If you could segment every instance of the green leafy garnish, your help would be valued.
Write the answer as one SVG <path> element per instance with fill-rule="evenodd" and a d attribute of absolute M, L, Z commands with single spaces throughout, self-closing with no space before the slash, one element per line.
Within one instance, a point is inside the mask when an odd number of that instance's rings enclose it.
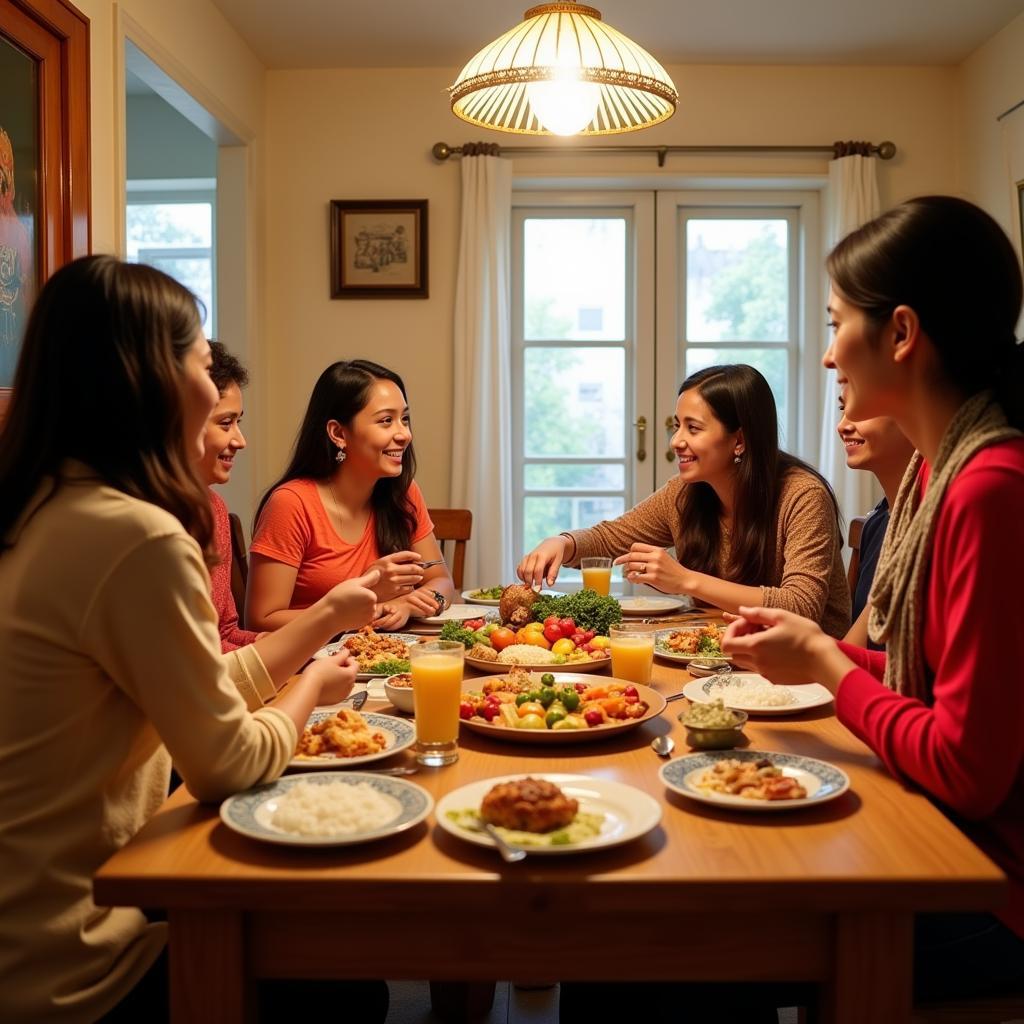
<path fill-rule="evenodd" d="M 539 595 L 530 610 L 533 620 L 543 622 L 549 615 L 556 615 L 561 618 L 572 618 L 577 627 L 587 630 L 592 630 L 599 635 L 608 635 L 609 626 L 622 621 L 622 613 L 620 603 L 610 596 L 600 595 L 591 590 L 582 590 L 576 593 L 560 596 Z"/>

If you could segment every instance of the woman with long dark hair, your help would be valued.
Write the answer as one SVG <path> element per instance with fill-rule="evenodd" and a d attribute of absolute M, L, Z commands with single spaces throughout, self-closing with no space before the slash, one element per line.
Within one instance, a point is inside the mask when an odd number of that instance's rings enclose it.
<path fill-rule="evenodd" d="M 264 496 L 257 511 L 247 596 L 246 621 L 250 628 L 273 629 L 290 620 L 339 581 L 376 569 L 382 574 L 375 593 L 384 605 L 374 624 L 386 630 L 401 627 L 410 617 L 436 615 L 454 598 L 454 587 L 443 560 L 424 570 L 423 563 L 442 559 L 422 493 L 414 480 L 416 465 L 406 390 L 401 378 L 389 369 L 364 359 L 332 363 L 316 381 L 287 469 Z"/>
<path fill-rule="evenodd" d="M 524 558 L 518 568 L 519 577 L 529 585 L 553 584 L 561 564 L 576 566 L 584 556 L 606 556 L 625 566 L 626 579 L 669 593 L 689 593 L 701 602 L 733 612 L 750 602 L 792 610 L 820 622 L 829 634 L 841 637 L 850 626 L 850 597 L 841 559 L 842 542 L 836 502 L 829 486 L 811 467 L 779 449 L 776 406 L 768 383 L 756 369 L 742 363 L 708 367 L 689 376 L 680 387 L 675 414 L 676 430 L 671 442 L 678 461 L 678 476 L 620 518 L 545 540 Z"/>
<path fill-rule="evenodd" d="M 184 287 L 155 269 L 101 255 L 78 259 L 55 273 L 40 293 L 28 323 L 9 412 L 0 443 L 0 822 L 0 1020 L 94 1021 L 120 1005 L 159 956 L 166 930 L 133 908 L 99 908 L 92 902 L 92 876 L 106 859 L 132 837 L 166 797 L 171 760 L 195 796 L 211 801 L 280 775 L 314 706 L 346 696 L 357 669 L 346 657 L 318 661 L 269 709 L 260 705 L 295 667 L 291 643 L 277 635 L 222 657 L 206 565 L 213 557 L 210 504 L 191 467 L 202 453 L 202 435 L 218 393 L 208 374 L 210 356 L 194 298 Z M 321 607 L 320 630 L 329 637 L 336 614 L 332 598 Z M 160 1007 L 139 1008 L 139 1019 L 155 1019 Z M 363 606 L 372 608 L 374 595 L 363 588 Z"/>
<path fill-rule="evenodd" d="M 824 361 L 837 369 L 846 413 L 853 420 L 890 415 L 916 449 L 896 496 L 870 594 L 869 634 L 885 654 L 831 641 L 813 622 L 776 610 L 746 606 L 725 637 L 729 652 L 778 683 L 819 681 L 835 693 L 837 718 L 873 749 L 892 773 L 925 790 L 1010 876 L 1010 898 L 997 914 L 922 915 L 916 924 L 916 994 L 933 998 L 1020 989 L 1024 982 L 1024 692 L 1017 668 L 1023 663 L 1024 559 L 1019 513 L 1024 506 L 1024 351 L 1014 335 L 1023 297 L 1018 257 L 1002 229 L 987 213 L 960 198 L 932 196 L 907 201 L 844 238 L 827 259 L 832 288 L 828 305 L 835 337 Z"/>

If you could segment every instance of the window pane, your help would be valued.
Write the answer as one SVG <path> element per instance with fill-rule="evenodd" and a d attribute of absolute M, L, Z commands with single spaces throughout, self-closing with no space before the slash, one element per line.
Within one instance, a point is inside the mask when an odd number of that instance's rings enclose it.
<path fill-rule="evenodd" d="M 545 465 L 532 464 L 525 467 L 525 488 L 536 490 L 561 489 L 573 490 L 623 489 L 625 484 L 624 465 L 588 465 L 584 464 L 562 465 L 553 464 Z"/>
<path fill-rule="evenodd" d="M 686 223 L 686 333 L 690 341 L 785 341 L 789 338 L 788 315 L 788 222 L 784 220 L 754 219 L 689 219 Z"/>
<path fill-rule="evenodd" d="M 625 429 L 624 390 L 624 349 L 564 348 L 527 348 L 524 353 L 524 454 L 530 458 L 555 455 L 623 457 Z"/>
<path fill-rule="evenodd" d="M 686 352 L 686 375 L 716 364 L 746 363 L 758 369 L 765 377 L 775 396 L 781 443 L 785 444 L 786 431 L 788 423 L 788 369 L 786 349 L 768 349 L 760 348 L 740 349 L 690 348 Z"/>
<path fill-rule="evenodd" d="M 524 278 L 523 313 L 524 337 L 528 340 L 623 340 L 625 336 L 626 223 L 623 218 L 585 218 L 563 219 L 534 218 L 524 220 Z"/>
<path fill-rule="evenodd" d="M 617 517 L 624 512 L 624 502 L 621 497 L 605 496 L 566 496 L 562 497 L 525 497 L 523 505 L 524 513 L 524 551 L 531 550 L 544 539 L 566 530 L 589 527 L 603 520 Z"/>
<path fill-rule="evenodd" d="M 214 287 L 212 269 L 212 227 L 213 210 L 211 202 L 187 203 L 157 203 L 129 203 L 126 208 L 127 256 L 130 261 L 146 263 L 163 270 L 197 295 L 205 308 L 204 330 L 208 333 L 214 329 Z"/>

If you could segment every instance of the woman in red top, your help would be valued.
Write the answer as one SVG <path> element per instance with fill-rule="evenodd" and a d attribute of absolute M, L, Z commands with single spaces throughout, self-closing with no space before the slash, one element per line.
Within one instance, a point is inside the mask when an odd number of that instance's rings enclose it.
<path fill-rule="evenodd" d="M 437 615 L 454 599 L 454 587 L 440 552 L 422 494 L 414 481 L 415 463 L 406 390 L 399 375 L 365 359 L 334 363 L 322 373 L 313 390 L 288 468 L 262 499 L 250 551 L 251 561 L 245 621 L 250 628 L 274 629 L 296 616 L 339 581 L 377 569 L 382 577 L 374 589 L 383 606 L 373 624 L 378 628 L 395 629 L 412 617 Z"/>
<path fill-rule="evenodd" d="M 1024 691 L 1019 676 L 1024 657 L 1024 590 L 1024 549 L 1019 521 L 1024 496 L 1024 354 L 1014 335 L 1023 295 L 1019 261 L 1008 239 L 992 218 L 965 200 L 937 196 L 909 200 L 846 237 L 828 257 L 833 340 L 824 365 L 836 368 L 847 415 L 854 420 L 890 415 L 917 449 L 896 497 L 870 596 L 869 635 L 888 652 L 871 652 L 830 639 L 811 621 L 777 610 L 747 607 L 726 634 L 725 647 L 735 658 L 780 683 L 819 680 L 836 694 L 836 715 L 874 750 L 892 773 L 924 789 L 1010 876 L 1010 899 L 998 914 L 921 915 L 917 921 L 915 959 L 917 996 L 937 998 L 1024 988 Z"/>

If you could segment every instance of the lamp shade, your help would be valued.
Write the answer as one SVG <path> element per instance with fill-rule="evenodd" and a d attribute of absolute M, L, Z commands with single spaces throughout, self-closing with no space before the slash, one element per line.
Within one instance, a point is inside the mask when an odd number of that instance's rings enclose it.
<path fill-rule="evenodd" d="M 512 133 L 536 135 L 562 134 L 597 135 L 614 134 L 646 128 L 668 119 L 675 111 L 679 96 L 667 72 L 647 51 L 603 22 L 598 9 L 571 2 L 541 4 L 526 11 L 523 22 L 480 50 L 465 66 L 449 91 L 453 114 L 475 125 Z"/>

